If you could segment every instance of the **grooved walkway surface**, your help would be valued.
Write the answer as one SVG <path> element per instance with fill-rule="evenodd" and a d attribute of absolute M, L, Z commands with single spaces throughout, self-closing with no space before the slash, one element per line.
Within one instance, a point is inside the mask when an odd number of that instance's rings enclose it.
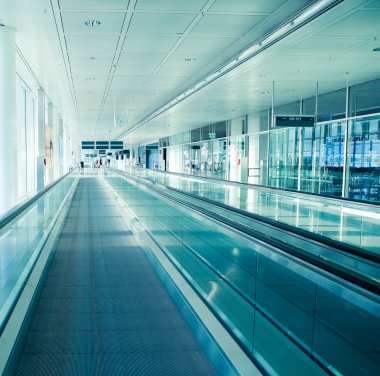
<path fill-rule="evenodd" d="M 175 376 L 188 375 L 217 375 L 142 250 L 135 241 L 132 234 L 127 228 L 106 188 L 98 178 L 82 178 L 75 193 L 65 226 L 54 257 L 15 375 L 71 375 L 171 375 Z"/>

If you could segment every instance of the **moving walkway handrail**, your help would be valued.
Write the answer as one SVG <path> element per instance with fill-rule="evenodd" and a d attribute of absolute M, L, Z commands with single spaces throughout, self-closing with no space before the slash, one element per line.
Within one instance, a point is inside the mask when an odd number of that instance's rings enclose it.
<path fill-rule="evenodd" d="M 32 197 L 21 203 L 17 205 L 4 214 L 0 219 L 0 229 L 4 227 L 34 203 L 42 196 L 50 190 L 62 180 L 74 171 L 76 168 L 70 171 L 45 187 L 36 192 Z"/>
<path fill-rule="evenodd" d="M 207 203 L 236 213 L 243 216 L 253 219 L 253 220 L 265 223 L 295 234 L 326 245 L 335 248 L 340 251 L 354 255 L 373 262 L 380 263 L 380 255 L 368 251 L 362 248 L 342 242 L 340 242 L 322 235 L 289 225 L 283 222 L 278 221 L 253 213 L 218 202 L 205 197 L 198 196 L 191 193 L 185 192 L 175 188 L 167 186 L 164 186 L 168 189 L 190 196 L 190 197 Z"/>
<path fill-rule="evenodd" d="M 31 198 L 13 208 L 4 215 L 0 220 L 0 230 L 8 224 L 27 209 L 39 199 L 75 170 L 75 168 L 34 194 Z M 15 298 L 5 316 L 3 321 L 0 324 L 0 336 L 1 336 L 13 312 L 22 292 L 26 285 L 29 277 L 37 261 L 38 257 L 37 257 L 28 273 L 25 278 Z"/>
<path fill-rule="evenodd" d="M 197 200 L 203 201 L 220 208 L 234 212 L 240 215 L 281 229 L 326 245 L 330 247 L 333 247 L 340 251 L 360 257 L 364 259 L 378 263 L 380 263 L 380 256 L 374 253 L 347 243 L 337 241 L 331 238 L 326 237 L 322 235 L 289 225 L 283 222 L 274 220 L 263 216 L 240 209 L 205 197 L 200 196 L 165 185 L 165 188 L 188 196 Z M 144 179 L 151 183 L 151 184 L 162 185 L 143 177 L 139 177 L 140 179 Z"/>
<path fill-rule="evenodd" d="M 294 334 L 273 317 L 264 310 L 256 301 L 251 299 L 220 272 L 202 256 L 197 253 L 190 245 L 184 244 L 185 247 L 201 262 L 209 268 L 232 289 L 247 303 L 254 307 L 281 333 L 297 346 L 300 350 L 306 354 L 324 370 L 328 374 L 335 375 L 337 373 L 333 366 L 324 361 L 322 358 L 310 351 L 310 349 L 308 345 L 304 343 Z M 149 186 L 143 182 L 142 182 L 147 188 L 159 196 L 163 197 L 169 201 L 182 206 L 190 208 L 204 215 L 208 216 L 209 215 L 195 206 L 197 205 L 187 204 L 167 193 L 165 193 L 157 187 L 151 184 Z M 237 341 L 248 356 L 252 356 L 248 349 L 241 343 L 239 338 L 233 330 L 221 320 L 226 329 Z M 177 264 L 174 258 L 171 257 L 170 252 L 163 250 L 172 263 L 190 284 L 193 285 L 193 281 L 187 275 L 182 273 L 181 268 Z M 218 312 L 211 306 L 207 303 L 206 299 L 196 287 L 194 290 L 198 295 L 209 307 L 212 312 L 218 317 Z M 168 228 L 166 229 L 175 237 L 179 236 Z M 219 221 L 212 212 L 211 220 Z M 161 245 L 153 238 L 152 239 L 161 249 Z M 139 182 L 140 179 L 136 178 L 131 181 Z M 335 280 L 333 283 L 341 284 L 341 282 Z M 320 273 L 318 270 L 312 269 L 316 273 Z M 256 363 L 257 359 L 253 357 L 253 361 Z M 261 369 L 261 364 L 256 365 Z M 248 238 L 247 234 L 241 234 Z M 275 246 L 268 245 L 273 249 Z M 123 174 L 118 172 L 119 175 L 123 176 Z M 373 298 L 371 294 L 369 299 Z M 125 177 L 129 180 L 129 176 Z M 236 232 L 236 228 L 232 229 Z M 265 369 L 263 374 L 266 374 Z"/>
<path fill-rule="evenodd" d="M 379 294 L 380 288 L 378 281 L 361 274 L 340 264 L 335 263 L 331 260 L 327 260 L 314 254 L 305 251 L 299 247 L 289 246 L 289 244 L 254 230 L 247 226 L 235 222 L 225 217 L 203 208 L 199 208 L 197 205 L 183 201 L 169 194 L 162 191 L 157 184 L 149 180 L 116 170 L 117 169 L 111 169 L 115 172 L 121 175 L 126 174 L 133 179 L 148 186 L 156 192 L 162 195 L 170 200 L 190 208 L 196 211 L 204 214 L 216 220 L 249 236 L 260 240 L 282 250 L 290 255 L 295 257 L 341 278 L 372 293 Z M 209 200 L 213 205 L 215 201 Z M 289 232 L 294 232 L 291 227 Z M 187 196 L 192 194 L 185 193 Z M 227 209 L 231 208 L 226 205 Z M 302 233 L 297 235 L 303 236 Z M 181 190 L 177 192 L 183 193 Z M 197 199 L 199 196 L 195 196 Z"/>
<path fill-rule="evenodd" d="M 177 176 L 183 178 L 187 178 L 198 179 L 206 181 L 210 180 L 215 183 L 220 182 L 237 186 L 256 189 L 268 192 L 269 191 L 277 193 L 283 192 L 288 193 L 290 197 L 298 196 L 302 196 L 306 198 L 310 198 L 311 197 L 315 200 L 322 198 L 331 201 L 336 202 L 337 205 L 345 204 L 349 203 L 355 205 L 359 204 L 378 208 L 380 211 L 380 201 L 370 201 L 366 200 L 354 199 L 343 197 L 329 196 L 312 192 L 299 191 L 287 188 L 278 188 L 264 185 L 256 184 L 251 184 L 228 180 L 216 178 L 208 176 L 196 175 L 190 175 L 166 171 L 157 170 L 153 170 L 141 167 L 138 168 L 138 170 L 151 172 L 158 173 L 165 175 L 172 175 Z"/>

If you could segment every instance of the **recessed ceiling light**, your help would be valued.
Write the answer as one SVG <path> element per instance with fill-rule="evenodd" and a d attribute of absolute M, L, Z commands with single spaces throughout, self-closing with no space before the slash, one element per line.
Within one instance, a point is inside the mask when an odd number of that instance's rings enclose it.
<path fill-rule="evenodd" d="M 84 22 L 85 25 L 89 27 L 91 27 L 100 26 L 101 24 L 101 22 L 97 20 L 88 20 Z"/>
<path fill-rule="evenodd" d="M 373 51 L 376 52 L 380 52 L 380 47 L 376 47 L 378 48 L 374 48 Z"/>
<path fill-rule="evenodd" d="M 88 81 L 93 81 L 96 79 L 93 77 L 85 77 L 85 80 Z"/>

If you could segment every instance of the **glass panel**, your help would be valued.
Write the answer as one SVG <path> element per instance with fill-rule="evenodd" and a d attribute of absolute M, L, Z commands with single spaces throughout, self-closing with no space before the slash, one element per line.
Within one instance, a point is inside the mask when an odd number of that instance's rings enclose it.
<path fill-rule="evenodd" d="M 352 199 L 356 199 L 374 201 L 380 201 L 380 116 L 376 116 L 349 121 L 349 164 L 348 197 Z"/>
<path fill-rule="evenodd" d="M 220 122 L 214 125 L 214 131 L 216 135 L 216 138 L 225 138 L 227 135 L 227 122 L 223 121 L 225 122 Z"/>
<path fill-rule="evenodd" d="M 213 147 L 212 145 L 213 155 L 213 177 L 216 178 L 222 179 L 226 179 L 226 143 L 227 143 L 226 139 L 222 139 L 224 140 L 217 140 L 213 141 Z"/>
<path fill-rule="evenodd" d="M 344 375 L 377 375 L 380 368 L 380 359 L 378 355 L 379 347 L 380 330 L 379 303 L 376 304 L 371 307 L 359 300 L 348 301 L 345 297 L 327 290 L 325 287 L 318 286 L 316 305 L 316 313 L 314 347 L 314 351 L 324 358 Z"/>
<path fill-rule="evenodd" d="M 263 133 L 257 134 L 249 136 L 249 172 L 248 183 L 254 184 L 266 185 L 267 167 L 267 158 L 268 136 L 268 131 Z"/>
<path fill-rule="evenodd" d="M 209 134 L 211 131 L 211 126 L 209 125 L 206 126 L 201 128 L 201 140 L 208 140 L 209 138 Z"/>
<path fill-rule="evenodd" d="M 213 167 L 212 156 L 212 142 L 205 142 L 201 144 L 201 157 L 200 174 L 204 176 L 212 176 Z"/>
<path fill-rule="evenodd" d="M 199 175 L 200 173 L 201 157 L 201 153 L 200 148 L 201 150 L 201 144 L 192 144 L 191 147 L 191 170 L 193 175 Z"/>
<path fill-rule="evenodd" d="M 74 183 L 76 178 L 68 177 L 60 181 L 60 182 L 22 213 L 4 227 L 0 229 L 0 303 L 0 326 L 2 326 L 10 308 L 11 309 L 21 290 L 31 269 L 40 253 L 55 217 L 65 197 Z"/>
<path fill-rule="evenodd" d="M 195 129 L 191 131 L 191 142 L 197 142 L 201 140 L 201 130 L 199 129 Z"/>
<path fill-rule="evenodd" d="M 292 189 L 297 190 L 298 184 L 298 171 L 299 151 L 298 140 L 299 142 L 298 128 L 290 128 L 270 132 L 270 153 L 269 176 L 269 185 L 280 188 Z"/>
<path fill-rule="evenodd" d="M 323 274 L 296 259 L 247 238 L 204 217 L 166 201 L 120 179 L 108 175 L 104 177 L 127 201 L 128 205 L 136 214 L 140 214 L 139 219 L 152 234 L 159 245 L 186 278 L 243 347 L 259 361 L 269 374 L 290 375 L 321 375 L 329 373 L 320 367 L 322 363 L 331 373 L 350 375 L 372 375 L 379 366 L 379 360 L 377 356 L 380 320 L 377 300 L 343 283 L 339 280 Z M 201 193 L 210 191 L 209 187 L 195 183 Z"/>
<path fill-rule="evenodd" d="M 190 145 L 184 145 L 182 146 L 183 154 L 183 170 L 182 172 L 186 174 L 191 174 L 191 152 Z"/>
<path fill-rule="evenodd" d="M 239 136 L 235 137 L 231 137 L 229 147 L 229 180 L 236 181 L 241 181 L 241 161 L 244 155 L 244 147 L 245 149 L 244 140 L 244 136 Z"/>
<path fill-rule="evenodd" d="M 320 129 L 319 127 L 316 128 L 308 128 L 302 129 L 302 150 L 301 173 L 301 181 L 300 190 L 308 192 L 318 193 L 319 174 L 319 170 L 316 169 L 316 158 L 317 147 L 315 134 L 316 135 Z"/>
<path fill-rule="evenodd" d="M 314 116 L 315 114 L 316 100 L 315 96 L 308 98 L 303 100 L 303 109 L 302 113 L 303 115 L 307 115 Z"/>
<path fill-rule="evenodd" d="M 321 125 L 321 131 L 319 147 L 319 175 L 320 179 L 318 183 L 319 191 L 318 193 L 329 196 L 342 197 L 343 166 L 344 160 L 344 151 L 345 129 L 344 122 L 336 122 L 338 123 L 333 123 Z"/>
<path fill-rule="evenodd" d="M 319 92 L 324 94 L 319 94 L 318 99 L 318 108 L 317 121 L 321 122 L 345 118 L 346 114 L 346 88 L 342 89 L 328 92 L 324 92 L 327 85 L 326 83 L 320 83 L 319 88 Z"/>
<path fill-rule="evenodd" d="M 380 113 L 380 79 L 375 80 L 352 86 L 350 89 L 350 108 L 349 112 L 350 116 L 354 116 L 365 115 L 373 113 Z"/>

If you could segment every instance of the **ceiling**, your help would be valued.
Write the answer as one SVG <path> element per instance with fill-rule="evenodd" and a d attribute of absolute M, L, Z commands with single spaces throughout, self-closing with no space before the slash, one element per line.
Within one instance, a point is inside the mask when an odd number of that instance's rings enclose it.
<path fill-rule="evenodd" d="M 312 1 L 302 0 L 190 0 L 38 0 L 14 0 L 0 3 L 0 18 L 5 24 L 17 28 L 16 44 L 59 112 L 70 125 L 78 139 L 104 139 L 111 132 L 111 137 L 116 138 L 188 88 L 236 54 L 274 29 Z M 380 77 L 380 53 L 372 52 L 373 48 L 380 47 L 380 1 L 346 0 L 332 9 L 170 109 L 151 120 L 125 138 L 132 143 L 150 142 L 169 134 L 178 133 L 213 122 L 229 119 L 265 108 L 271 103 L 272 83 L 275 80 L 275 96 L 277 105 L 313 95 L 318 80 L 320 93 L 343 87 L 348 83 L 354 83 Z M 100 25 L 91 27 L 84 25 L 89 20 L 100 21 Z"/>

